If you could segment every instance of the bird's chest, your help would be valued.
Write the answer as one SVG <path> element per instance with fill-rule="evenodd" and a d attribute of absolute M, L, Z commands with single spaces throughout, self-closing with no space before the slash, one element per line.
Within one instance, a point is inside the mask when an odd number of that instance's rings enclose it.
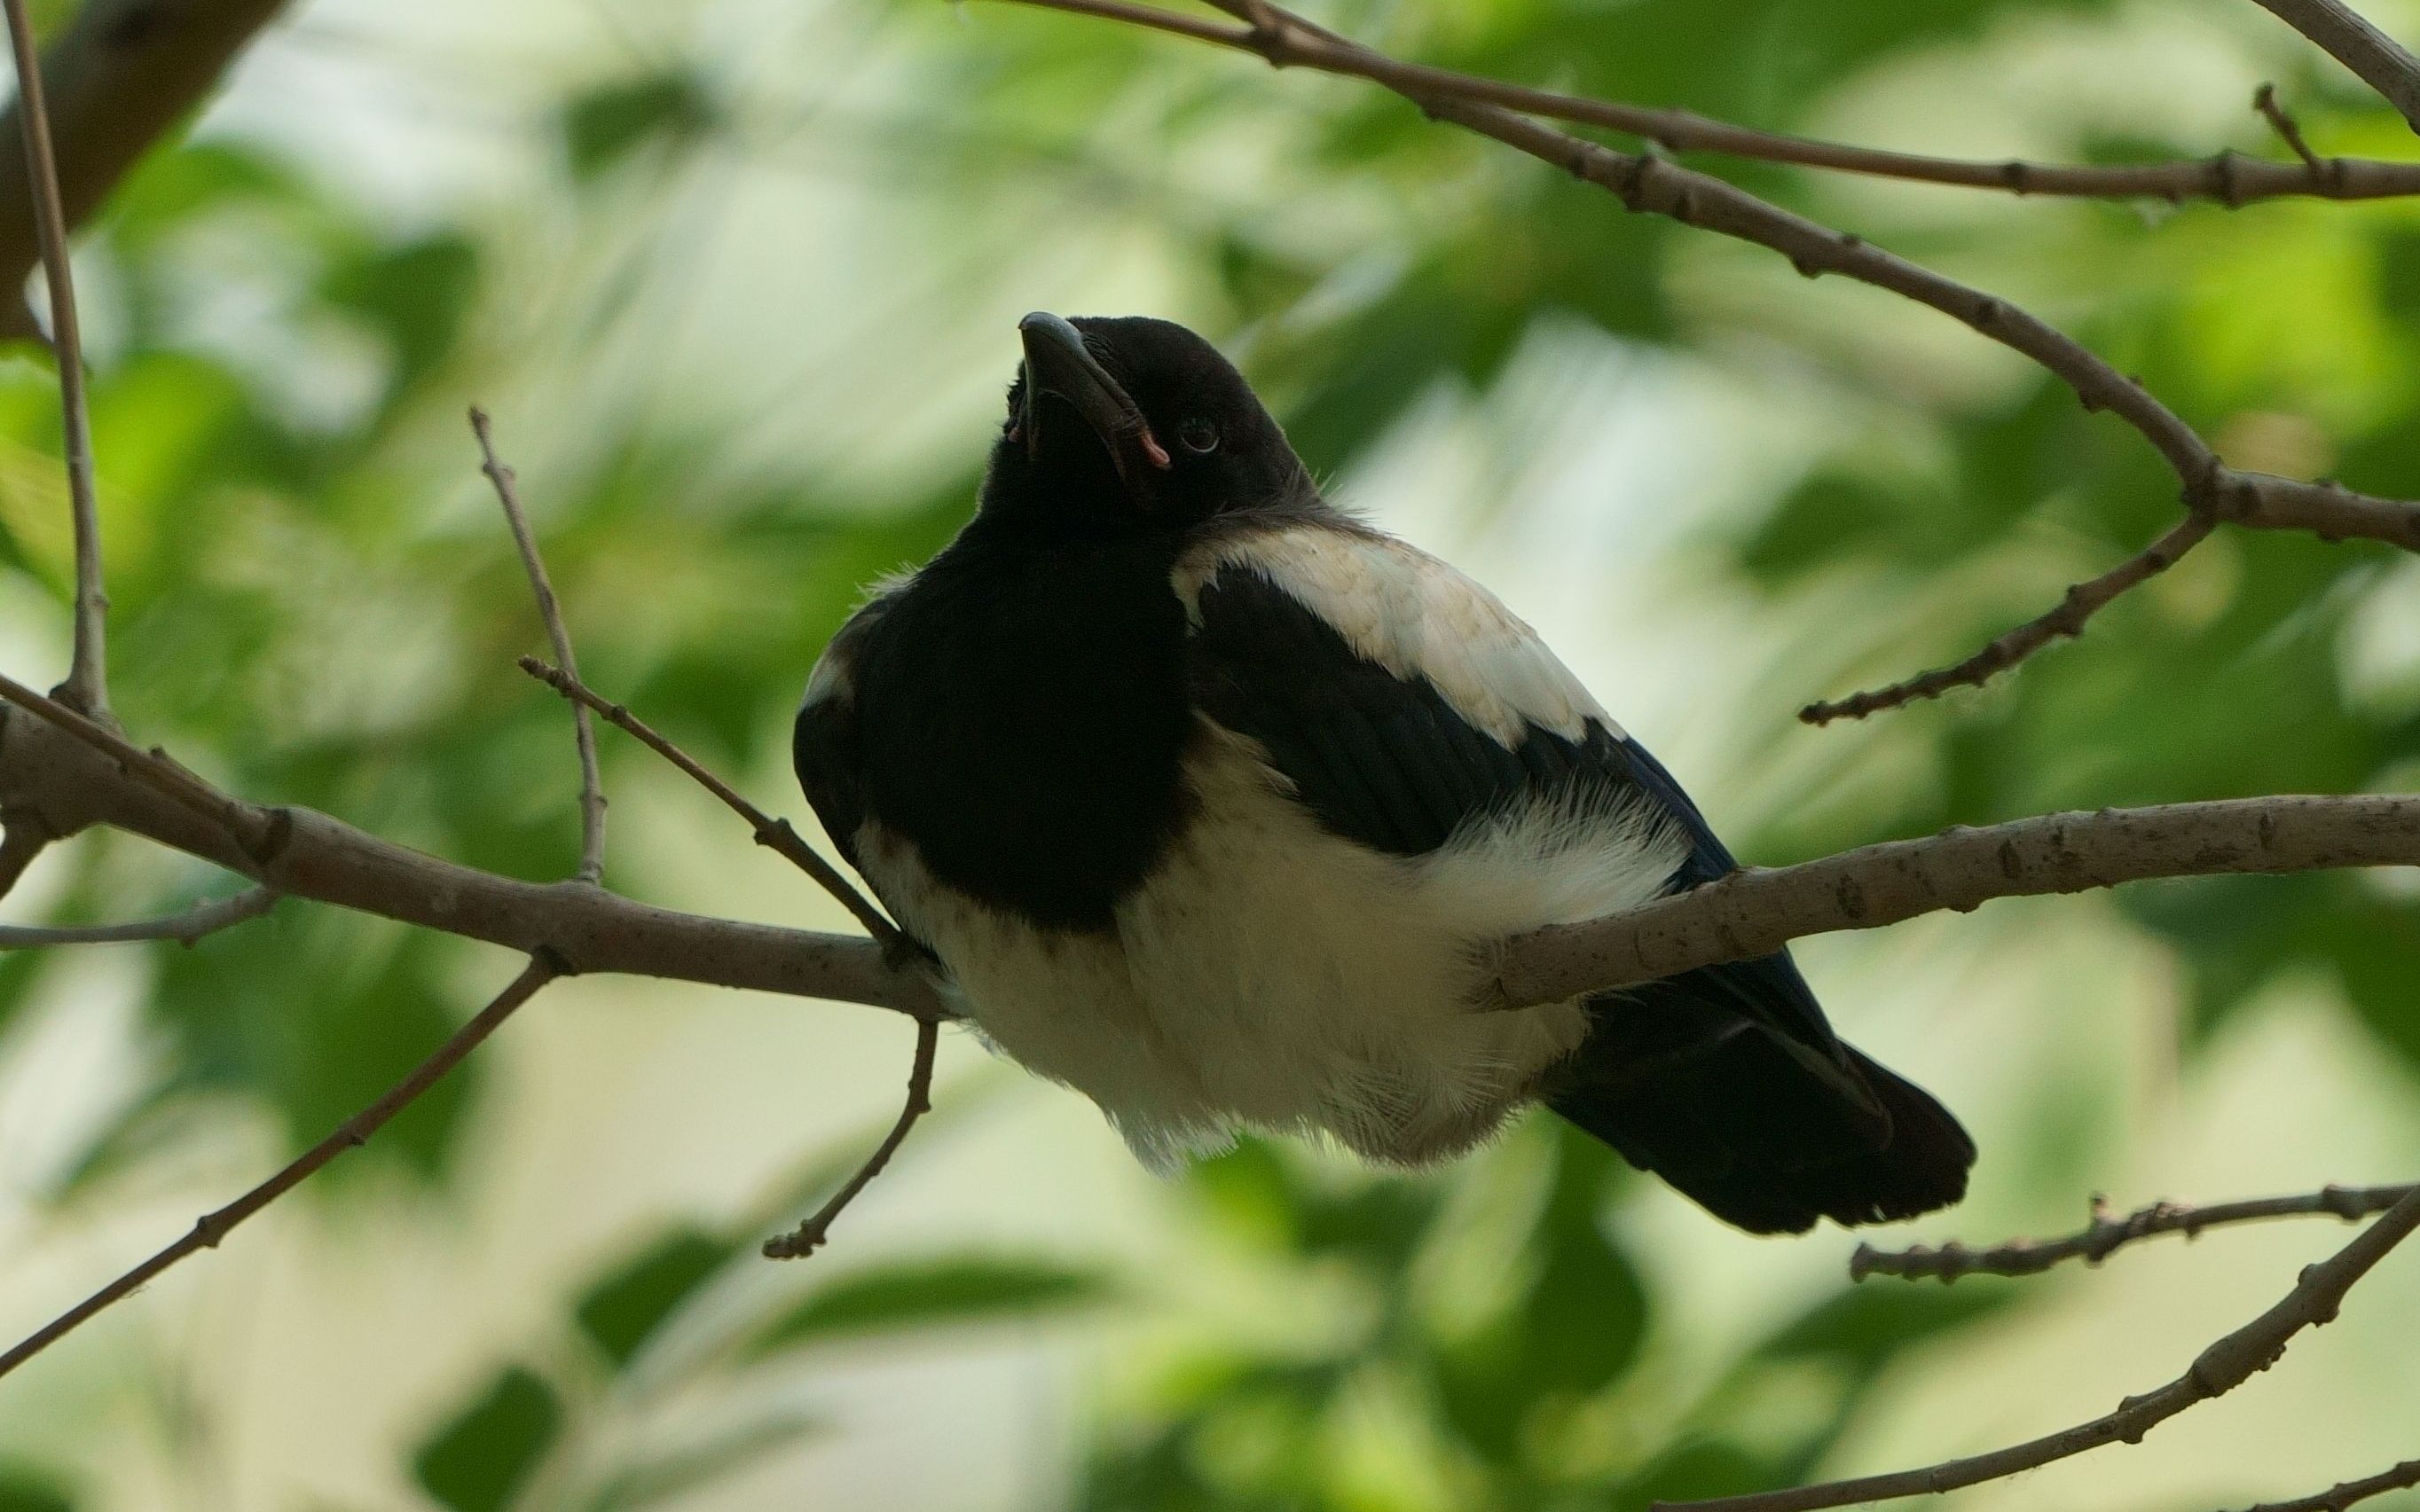
<path fill-rule="evenodd" d="M 981 571 L 930 570 L 897 610 L 861 676 L 861 713 L 867 748 L 887 757 L 869 765 L 869 814 L 916 849 L 935 877 L 983 903 L 1050 930 L 1106 931 L 1116 905 L 1148 872 L 1185 820 L 1187 798 L 1179 769 L 1191 721 L 1184 667 L 1184 611 L 1169 586 L 1166 554 L 1129 548 L 984 562 Z"/>

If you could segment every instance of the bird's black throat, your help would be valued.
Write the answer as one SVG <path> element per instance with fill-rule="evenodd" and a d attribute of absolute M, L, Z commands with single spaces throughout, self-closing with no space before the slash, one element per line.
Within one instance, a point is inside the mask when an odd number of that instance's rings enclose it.
<path fill-rule="evenodd" d="M 1183 609 L 1169 585 L 1180 541 L 1173 532 L 1074 538 L 1021 529 L 1022 520 L 981 516 L 892 602 L 858 673 L 860 734 L 866 749 L 893 755 L 867 765 L 868 813 L 914 845 L 937 878 L 988 904 L 1056 931 L 1109 930 L 1115 903 L 1140 883 L 1185 821 L 1188 800 L 1179 770 L 1192 724 L 1186 689 Z"/>

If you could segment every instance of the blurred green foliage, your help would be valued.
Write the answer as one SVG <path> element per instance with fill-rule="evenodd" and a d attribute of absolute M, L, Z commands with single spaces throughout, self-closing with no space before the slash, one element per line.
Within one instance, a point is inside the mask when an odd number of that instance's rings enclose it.
<path fill-rule="evenodd" d="M 1352 467 L 1437 391 L 1485 388 L 1542 327 L 1568 323 L 1757 384 L 1781 374 L 1835 402 L 1828 443 L 1766 507 L 1688 547 L 1768 602 L 1874 608 L 1806 642 L 1768 689 L 1770 740 L 1799 702 L 1960 656 L 2164 528 L 2178 490 L 2140 440 L 2029 370 L 1918 383 L 1934 316 L 1852 301 L 1869 330 L 1798 316 L 1838 294 L 1439 126 L 1371 88 L 1268 71 L 1063 16 L 963 23 L 933 6 L 880 12 L 913 119 L 816 107 L 768 117 L 726 74 L 651 52 L 556 88 L 543 124 L 569 232 L 512 209 L 413 217 L 238 136 L 207 136 L 147 161 L 94 238 L 94 414 L 110 566 L 116 699 L 130 724 L 241 793 L 324 808 L 401 841 L 520 876 L 562 874 L 577 841 L 559 706 L 511 671 L 534 632 L 517 565 L 480 493 L 459 406 L 537 342 L 553 375 L 601 368 L 634 319 L 648 357 L 675 319 L 635 297 L 652 260 L 678 257 L 684 188 L 751 154 L 810 149 L 857 164 L 934 235 L 861 331 L 817 338 L 822 361 L 845 366 L 866 341 L 939 345 L 1008 240 L 990 204 L 1035 198 L 1099 236 L 1150 223 L 1215 334 L 1248 338 L 1251 369 L 1322 475 Z M 830 1426 L 755 1389 L 799 1362 L 1009 1320 L 1149 1316 L 1158 1340 L 1102 1408 L 1074 1497 L 1085 1508 L 1567 1508 L 1754 1489 L 1807 1473 L 1906 1354 L 2024 1304 L 2014 1290 L 1878 1288 L 1827 1295 L 1673 1396 L 1653 1285 L 1606 1214 L 1630 1176 L 1585 1139 L 1536 1125 L 1484 1160 L 1436 1179 L 1348 1175 L 1295 1150 L 1251 1142 L 1183 1179 L 1188 1223 L 1291 1326 L 1238 1329 L 1100 1257 L 948 1250 L 852 1270 L 844 1241 L 796 1281 L 734 1307 L 761 1234 L 834 1180 L 853 1149 L 818 1151 L 786 1189 L 730 1222 L 679 1221 L 599 1256 L 543 1319 L 431 1418 L 408 1472 L 443 1507 L 666 1505 Z M 1795 784 L 1736 848 L 1767 861 L 2048 808 L 2411 785 L 2420 775 L 2420 674 L 2386 602 L 2415 580 L 2377 548 L 2232 534 L 2001 685 L 1840 733 L 1842 764 Z M 1758 164 L 1728 164 L 1739 182 L 2043 306 L 2248 464 L 2420 494 L 2420 210 L 2284 203 L 2242 210 L 2006 202 L 1918 191 L 1898 200 Z M 866 581 L 939 546 L 965 515 L 986 435 L 972 427 L 902 484 L 835 458 L 830 408 L 782 409 L 786 452 L 699 422 L 639 382 L 550 435 L 538 523 L 593 680 L 717 764 L 752 764 L 777 745 L 805 670 Z M 446 941 L 289 903 L 274 918 L 152 961 L 145 1084 L 38 1198 L 63 1210 L 175 1139 L 197 1106 L 258 1106 L 293 1149 L 317 1138 L 424 1053 L 471 1005 Z M 1986 48 L 2016 21 L 2103 16 L 2102 1 L 1942 0 L 1917 8 L 1754 0 L 1493 0 L 1488 5 L 1339 6 L 1331 20 L 1401 54 L 1787 130 L 1811 128 L 1845 88 L 1931 49 Z M 2171 949 L 2192 985 L 2187 1052 L 2277 980 L 2320 976 L 2381 1052 L 2420 1072 L 2420 899 L 2353 877 L 2215 880 L 2119 894 L 2125 918 Z M 70 570 L 51 374 L 26 351 L 0 365 L 0 560 L 11 594 L 63 607 Z M 475 1059 L 301 1200 L 398 1172 L 446 1198 L 485 1084 Z M 2221 141 L 2082 101 L 2028 123 L 2049 150 L 2095 159 L 2275 149 L 2247 110 Z M 88 846 L 52 907 L 62 922 L 169 910 L 221 886 L 194 869 Z M 2321 64 L 2280 45 L 2276 75 L 2324 153 L 2397 141 L 2391 116 Z M 533 243 L 561 248 L 577 300 L 521 322 Z M 631 1414 L 676 1388 L 718 1404 L 705 1430 L 633 1434 Z M 69 1483 L 14 1464 L 0 1473 L 0 1508 L 73 1506 Z M 46 962 L 0 957 L 0 1026 L 43 989 Z M 1819 1405 L 1751 1433 L 1744 1403 L 1803 1378 Z"/>

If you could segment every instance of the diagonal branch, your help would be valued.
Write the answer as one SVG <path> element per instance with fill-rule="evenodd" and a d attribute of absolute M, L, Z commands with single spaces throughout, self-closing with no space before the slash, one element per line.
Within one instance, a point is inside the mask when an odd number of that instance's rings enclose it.
<path fill-rule="evenodd" d="M 1958 687 L 1979 687 L 2059 639 L 2079 637 L 2090 618 L 2125 592 L 2170 567 L 2211 532 L 2216 522 L 2206 514 L 2192 514 L 2149 547 L 2098 577 L 2071 586 L 2055 609 L 2003 634 L 1965 660 L 1877 689 L 1856 693 L 1843 700 L 1813 702 L 1799 712 L 1800 720 L 1820 726 L 1842 717 L 1858 718 L 1912 702 L 1932 698 Z"/>
<path fill-rule="evenodd" d="M 65 460 L 72 509 L 75 570 L 72 659 L 59 696 L 71 706 L 105 720 L 109 716 L 106 682 L 105 623 L 108 602 L 104 589 L 93 474 L 94 469 L 80 332 L 63 209 L 39 66 L 23 0 L 0 0 L 5 5 L 22 103 L 20 120 L 36 230 L 48 289 L 52 318 L 51 340 L 60 378 Z"/>
<path fill-rule="evenodd" d="M 1835 272 L 1923 303 L 2036 362 L 2071 388 L 2088 409 L 2110 410 L 2143 435 L 2179 477 L 2185 512 L 2251 528 L 2305 530 L 2333 540 L 2363 535 L 2420 551 L 2420 503 L 2360 494 L 2332 483 L 2311 483 L 2229 468 L 2190 425 L 2136 382 L 2071 337 L 2018 306 L 1764 201 L 1734 186 L 1655 156 L 1622 153 L 1548 127 L 1489 100 L 1511 97 L 1510 86 L 1399 62 L 1318 26 L 1266 0 L 1211 0 L 1248 24 L 1231 26 L 1123 0 L 1013 0 L 1017 3 L 1142 26 L 1248 53 L 1277 66 L 1295 65 L 1369 79 L 1402 96 L 1425 112 L 1497 140 L 1611 192 L 1630 211 L 1654 214 L 1778 252 L 1807 277 Z"/>
<path fill-rule="evenodd" d="M 1668 896 L 1623 914 L 1536 931 L 1507 943 L 1497 968 L 1496 1007 L 1514 1008 L 1563 1001 L 1587 993 L 1658 980 L 1703 965 L 1763 956 L 1807 934 L 1879 927 L 1936 910 L 1966 911 L 1992 898 L 2078 891 L 2161 875 L 2272 873 L 2323 868 L 2420 865 L 2420 795 L 2265 797 L 2049 814 L 1982 827 L 1959 826 L 1921 839 L 1880 843 L 1779 869 L 1746 869 L 1688 892 Z"/>
<path fill-rule="evenodd" d="M 2039 1273 L 2072 1258 L 2096 1267 L 2115 1251 L 2146 1238 L 2179 1233 L 2191 1240 L 2209 1228 L 2296 1216 L 2333 1215 L 2350 1222 L 2382 1211 L 2420 1189 L 2414 1185 L 2350 1188 L 2332 1184 L 2311 1193 L 2195 1206 L 2157 1202 L 2121 1217 L 2112 1214 L 2102 1196 L 2093 1197 L 2088 1224 L 2072 1234 L 2046 1242 L 2018 1240 L 1979 1251 L 1954 1242 L 1886 1252 L 1859 1243 L 1848 1265 L 1853 1282 L 1877 1275 L 1954 1281 L 1965 1275 L 1982 1273 L 2012 1277 Z"/>
<path fill-rule="evenodd" d="M 2292 1290 L 2257 1318 L 2206 1348 L 2180 1377 L 2150 1392 L 2128 1398 L 2110 1413 L 2067 1429 L 2000 1450 L 1913 1470 L 1787 1489 L 1690 1502 L 1655 1504 L 1656 1512 L 1795 1512 L 1942 1492 L 2020 1473 L 2118 1442 L 2133 1443 L 2164 1421 L 2200 1403 L 2227 1393 L 2276 1362 L 2296 1334 L 2334 1320 L 2350 1288 L 2420 1225 L 2420 1189 L 2399 1200 L 2330 1259 L 2306 1267 Z"/>
<path fill-rule="evenodd" d="M 549 686 L 576 705 L 593 709 L 688 775 L 752 825 L 756 842 L 773 850 L 797 866 L 847 909 L 889 955 L 902 950 L 904 938 L 892 922 L 803 840 L 787 821 L 768 815 L 623 705 L 611 702 L 581 683 L 574 672 L 524 656 L 519 662 L 524 671 Z"/>
<path fill-rule="evenodd" d="M 228 898 L 203 903 L 169 917 L 124 923 L 88 926 L 42 927 L 0 925 L 0 950 L 49 948 L 54 946 L 169 940 L 190 947 L 203 937 L 267 913 L 281 896 L 271 888 L 255 887 Z"/>
<path fill-rule="evenodd" d="M 128 1296 L 174 1265 L 204 1248 L 215 1248 L 231 1230 L 350 1148 L 360 1146 L 455 1067 L 546 984 L 566 972 L 565 964 L 543 955 L 535 957 L 514 981 L 382 1096 L 270 1178 L 230 1203 L 200 1218 L 187 1234 L 147 1258 L 0 1356 L 0 1378 L 5 1376 L 106 1308 Z"/>
<path fill-rule="evenodd" d="M 2332 55 L 2379 93 L 2402 115 L 2415 131 L 2420 131 L 2420 60 L 2340 0 L 2256 0 L 2258 4 Z"/>
<path fill-rule="evenodd" d="M 482 409 L 473 405 L 468 415 L 483 456 L 483 471 L 491 482 L 511 530 L 558 664 L 575 681 L 578 675 L 572 642 L 535 537 L 517 495 L 515 472 L 500 461 L 492 442 L 489 417 Z M 598 883 L 602 875 L 607 801 L 603 794 L 594 726 L 588 708 L 575 701 L 572 711 L 582 779 L 581 808 L 582 833 L 582 857 L 575 876 L 582 882 Z"/>
<path fill-rule="evenodd" d="M 930 1094 L 938 1044 L 939 1022 L 928 1019 L 918 1022 L 918 1036 L 902 1111 L 887 1135 L 859 1169 L 825 1204 L 792 1231 L 765 1241 L 761 1252 L 768 1259 L 805 1258 L 828 1240 L 830 1224 L 882 1170 L 918 1120 L 932 1108 Z"/>

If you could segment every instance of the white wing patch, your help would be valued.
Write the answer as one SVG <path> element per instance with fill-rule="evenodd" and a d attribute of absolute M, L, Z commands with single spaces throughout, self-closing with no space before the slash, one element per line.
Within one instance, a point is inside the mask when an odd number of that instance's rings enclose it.
<path fill-rule="evenodd" d="M 1402 678 L 1427 680 L 1464 719 L 1508 747 L 1517 746 L 1529 723 L 1579 741 L 1591 719 L 1623 739 L 1620 727 L 1529 626 L 1485 589 L 1447 563 L 1392 538 L 1313 523 L 1294 523 L 1269 530 L 1214 538 L 1181 556 L 1171 580 L 1193 625 L 1200 626 L 1200 594 L 1223 571 L 1242 568 L 1264 576 L 1337 631 L 1356 654 Z"/>

